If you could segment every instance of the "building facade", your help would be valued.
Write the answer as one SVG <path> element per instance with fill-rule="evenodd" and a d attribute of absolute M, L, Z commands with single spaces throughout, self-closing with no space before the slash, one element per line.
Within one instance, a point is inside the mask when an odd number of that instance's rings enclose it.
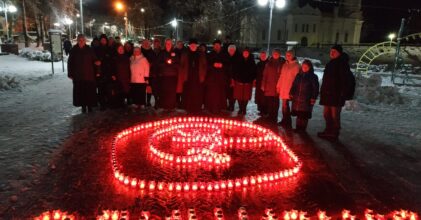
<path fill-rule="evenodd" d="M 303 7 L 299 7 L 297 1 L 289 1 L 285 9 L 279 10 L 275 8 L 273 12 L 271 39 L 270 41 L 271 47 L 284 45 L 288 42 L 295 42 L 302 46 L 319 46 L 323 44 L 359 44 L 360 40 L 361 30 L 363 23 L 361 9 L 361 0 L 341 0 L 338 7 L 334 8 L 333 12 L 321 12 L 318 8 L 314 8 L 307 4 Z M 240 35 L 240 44 L 253 47 L 266 47 L 268 39 L 268 9 L 266 10 L 259 10 L 244 17 Z"/>

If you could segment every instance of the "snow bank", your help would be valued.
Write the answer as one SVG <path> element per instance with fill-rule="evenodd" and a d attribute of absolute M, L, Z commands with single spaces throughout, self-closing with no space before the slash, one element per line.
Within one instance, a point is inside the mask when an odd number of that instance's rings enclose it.
<path fill-rule="evenodd" d="M 19 90 L 26 85 L 36 83 L 47 78 L 51 77 L 52 71 L 51 67 L 51 63 L 48 62 L 32 61 L 22 57 L 14 55 L 7 55 L 5 56 L 0 56 L 0 91 L 12 90 L 14 89 Z M 56 74 L 62 74 L 61 62 L 55 62 L 54 65 Z"/>
<path fill-rule="evenodd" d="M 23 48 L 23 49 L 19 51 L 19 55 L 23 57 L 27 58 L 31 60 L 42 61 L 47 62 L 51 62 L 51 55 L 50 51 L 46 50 L 40 50 L 39 48 L 27 47 L 28 48 Z M 61 60 L 60 57 L 56 57 L 55 56 L 54 61 L 59 61 Z"/>

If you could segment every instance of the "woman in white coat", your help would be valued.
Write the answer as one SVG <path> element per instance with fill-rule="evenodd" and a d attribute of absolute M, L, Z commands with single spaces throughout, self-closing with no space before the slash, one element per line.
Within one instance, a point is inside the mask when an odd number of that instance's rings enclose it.
<path fill-rule="evenodd" d="M 288 50 L 285 55 L 286 61 L 282 67 L 280 72 L 280 76 L 277 85 L 277 89 L 279 97 L 282 101 L 282 120 L 278 124 L 286 128 L 292 128 L 291 111 L 289 103 L 290 99 L 289 93 L 293 83 L 296 76 L 300 70 L 300 66 L 292 50 Z"/>
<path fill-rule="evenodd" d="M 140 106 L 143 107 L 146 103 L 146 86 L 148 82 L 150 66 L 148 60 L 142 55 L 140 47 L 135 47 L 133 52 L 133 56 L 131 56 L 130 61 L 131 76 L 130 91 L 130 95 L 132 99 L 133 106 L 136 108 Z"/>

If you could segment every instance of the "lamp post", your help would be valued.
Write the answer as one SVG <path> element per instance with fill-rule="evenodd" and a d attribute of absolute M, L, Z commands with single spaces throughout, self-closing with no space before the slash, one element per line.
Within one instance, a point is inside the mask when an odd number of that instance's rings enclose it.
<path fill-rule="evenodd" d="M 6 32 L 7 40 L 11 39 L 10 38 L 9 30 L 8 15 L 7 17 L 8 12 L 13 13 L 14 13 L 18 10 L 17 9 L 14 5 L 8 4 L 7 5 L 5 1 L 2 1 L 2 7 L 0 7 L 0 11 L 4 11 L 6 26 Z"/>
<path fill-rule="evenodd" d="M 177 25 L 178 27 L 178 22 L 176 18 L 174 18 L 171 22 L 171 26 L 175 28 L 176 36 L 176 40 L 178 40 L 178 32 Z"/>
<path fill-rule="evenodd" d="M 78 21 L 77 20 L 79 19 L 76 19 L 75 24 L 75 32 L 77 36 L 78 32 L 78 25 L 77 27 Z M 76 17 L 79 18 L 80 16 L 79 12 L 78 14 L 77 12 Z"/>
<path fill-rule="evenodd" d="M 66 17 L 63 21 L 64 24 L 67 25 L 68 25 L 69 31 L 69 40 L 72 40 L 71 28 L 71 24 L 74 22 L 72 20 Z"/>
<path fill-rule="evenodd" d="M 144 28 L 143 33 L 145 40 L 147 38 L 146 35 L 146 26 L 145 13 L 145 9 L 143 8 L 141 8 L 140 11 L 142 14 L 143 20 L 143 24 Z"/>
<path fill-rule="evenodd" d="M 394 33 L 390 33 L 388 36 L 388 37 L 390 40 L 390 48 L 392 46 L 392 42 L 393 40 L 396 36 L 396 34 Z"/>
<path fill-rule="evenodd" d="M 125 8 L 124 4 L 120 2 L 116 2 L 115 5 L 115 9 L 116 7 L 117 11 L 124 11 L 125 28 L 125 37 L 127 41 L 128 33 L 128 23 L 127 10 L 125 10 Z"/>
<path fill-rule="evenodd" d="M 81 29 L 81 34 L 84 34 L 84 26 L 83 11 L 83 0 L 80 0 L 80 13 Z"/>
<path fill-rule="evenodd" d="M 217 34 L 218 38 L 222 35 L 222 31 L 221 30 L 217 30 Z"/>
<path fill-rule="evenodd" d="M 269 29 L 268 34 L 267 49 L 268 54 L 270 50 L 270 46 L 271 30 L 272 22 L 273 10 L 275 6 L 280 9 L 285 7 L 286 4 L 286 0 L 258 0 L 258 4 L 262 6 L 266 6 L 269 2 L 270 15 L 269 13 Z"/>

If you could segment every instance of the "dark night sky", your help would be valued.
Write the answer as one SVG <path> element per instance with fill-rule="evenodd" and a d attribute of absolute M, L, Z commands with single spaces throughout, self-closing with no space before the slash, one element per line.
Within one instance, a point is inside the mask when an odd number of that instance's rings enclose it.
<path fill-rule="evenodd" d="M 408 13 L 408 9 L 417 9 L 421 10 L 421 0 L 362 0 L 362 8 L 364 19 L 362 41 L 378 41 L 383 39 L 389 32 L 397 32 L 399 28 L 401 18 L 411 18 L 408 23 L 407 34 L 421 32 L 421 11 L 417 13 Z M 95 14 L 111 15 L 115 15 L 112 5 L 117 0 L 84 0 L 86 7 Z M 332 3 L 322 3 L 325 2 L 332 2 L 332 0 L 298 0 L 300 4 L 311 3 L 311 5 L 317 5 L 324 10 L 329 10 L 329 5 Z M 249 0 L 253 2 L 258 0 Z M 419 24 L 415 24 L 417 20 Z"/>

